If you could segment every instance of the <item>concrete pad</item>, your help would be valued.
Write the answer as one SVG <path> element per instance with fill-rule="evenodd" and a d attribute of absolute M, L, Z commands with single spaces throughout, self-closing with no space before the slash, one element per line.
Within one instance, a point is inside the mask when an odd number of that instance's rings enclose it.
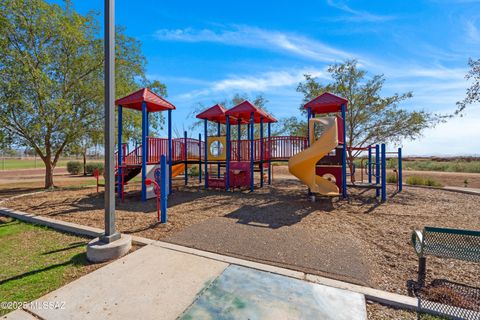
<path fill-rule="evenodd" d="M 37 320 L 39 319 L 35 317 L 29 313 L 24 311 L 20 309 L 18 309 L 2 317 L 1 320 Z"/>
<path fill-rule="evenodd" d="M 212 282 L 229 265 L 224 263 L 149 245 L 142 248 L 41 298 L 36 301 L 65 301 L 65 309 L 43 310 L 28 310 L 42 318 L 50 320 L 77 319 L 81 320 L 114 319 L 158 319 L 166 320 L 175 319 L 194 301 L 198 293 Z"/>
<path fill-rule="evenodd" d="M 155 241 L 153 245 L 182 252 L 191 254 L 215 260 L 259 270 L 269 272 L 286 276 L 299 279 L 305 279 L 305 273 L 275 266 L 242 259 L 201 250 L 191 248 L 174 244 L 169 243 L 160 241 Z"/>
<path fill-rule="evenodd" d="M 366 299 L 383 304 L 398 308 L 413 310 L 416 310 L 418 305 L 418 299 L 416 298 L 402 295 L 385 291 L 363 286 L 353 284 L 314 275 L 306 274 L 306 280 L 312 282 L 332 287 L 359 293 L 364 295 Z"/>
<path fill-rule="evenodd" d="M 190 319 L 249 319 L 253 320 L 258 319 L 274 320 L 283 319 L 304 319 L 367 320 L 364 296 L 360 294 L 316 284 L 270 273 L 233 265 L 227 268 L 180 318 L 185 320 Z"/>

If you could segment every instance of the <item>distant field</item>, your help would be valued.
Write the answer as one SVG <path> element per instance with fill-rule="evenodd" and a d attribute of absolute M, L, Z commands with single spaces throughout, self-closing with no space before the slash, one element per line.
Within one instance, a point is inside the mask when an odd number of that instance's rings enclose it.
<path fill-rule="evenodd" d="M 23 169 L 44 168 L 44 164 L 42 160 L 37 158 L 36 162 L 34 159 L 0 159 L 0 170 L 8 170 Z M 67 162 L 70 160 L 60 160 L 57 165 L 57 167 L 65 167 Z"/>
<path fill-rule="evenodd" d="M 43 161 L 40 159 L 35 160 L 33 159 L 4 159 L 0 158 L 0 170 L 7 170 L 26 169 L 43 168 L 45 167 Z M 66 167 L 67 162 L 72 160 L 59 160 L 56 167 Z M 87 160 L 90 162 L 94 162 L 97 160 Z M 81 160 L 73 160 L 75 161 L 83 161 Z"/>
<path fill-rule="evenodd" d="M 460 160 L 450 161 L 419 160 L 417 161 L 404 161 L 403 166 L 404 170 L 429 171 L 452 172 L 459 172 L 480 173 L 480 161 L 464 161 Z"/>
<path fill-rule="evenodd" d="M 404 159 L 403 164 L 403 170 L 422 171 L 453 172 L 472 173 L 480 173 L 480 161 L 477 157 L 473 160 L 466 158 L 454 158 L 450 159 L 446 158 L 438 159 L 428 159 L 424 158 L 414 159 L 410 158 L 408 159 Z M 397 159 L 388 159 L 387 166 L 390 170 L 397 167 Z M 355 163 L 358 169 L 361 163 L 360 159 L 356 159 Z M 364 167 L 366 165 L 366 161 L 364 159 L 363 163 Z"/>

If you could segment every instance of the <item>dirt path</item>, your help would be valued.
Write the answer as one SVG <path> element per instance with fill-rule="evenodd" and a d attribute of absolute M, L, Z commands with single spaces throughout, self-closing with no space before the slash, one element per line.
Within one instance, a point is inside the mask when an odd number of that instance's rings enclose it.
<path fill-rule="evenodd" d="M 25 169 L 0 171 L 0 200 L 16 195 L 40 191 L 44 190 L 44 183 L 45 169 L 37 168 L 39 169 Z M 90 185 L 95 184 L 95 180 L 93 177 L 73 176 L 69 175 L 65 168 L 56 168 L 54 172 L 54 182 L 56 187 L 68 187 Z"/>

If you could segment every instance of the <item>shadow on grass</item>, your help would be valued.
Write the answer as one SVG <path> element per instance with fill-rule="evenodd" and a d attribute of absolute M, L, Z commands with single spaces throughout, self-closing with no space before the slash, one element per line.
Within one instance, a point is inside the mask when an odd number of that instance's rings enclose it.
<path fill-rule="evenodd" d="M 66 247 L 54 250 L 48 251 L 41 254 L 43 255 L 47 255 L 56 253 L 61 252 L 67 251 L 76 248 L 81 247 L 86 245 L 88 243 L 81 241 L 77 242 L 71 243 Z"/>
<path fill-rule="evenodd" d="M 89 263 L 86 258 L 86 253 L 79 253 L 74 256 L 69 260 L 64 262 L 50 265 L 44 268 L 39 269 L 26 272 L 0 281 L 0 286 L 12 281 L 20 280 L 26 277 L 49 271 L 58 268 L 68 266 L 81 266 L 88 265 Z"/>
<path fill-rule="evenodd" d="M 14 225 L 19 224 L 19 221 L 17 220 L 6 221 L 0 220 L 0 228 L 4 227 L 8 227 Z"/>

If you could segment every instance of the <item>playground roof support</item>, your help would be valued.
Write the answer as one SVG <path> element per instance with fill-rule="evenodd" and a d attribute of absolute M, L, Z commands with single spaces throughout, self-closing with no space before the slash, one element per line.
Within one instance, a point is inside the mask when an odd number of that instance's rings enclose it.
<path fill-rule="evenodd" d="M 118 158 L 117 162 L 118 166 L 118 177 L 119 191 L 121 190 L 121 171 L 123 170 L 121 167 L 123 158 L 122 149 L 122 120 L 123 108 L 127 108 L 137 110 L 142 112 L 142 191 L 141 193 L 142 201 L 146 201 L 147 194 L 145 182 L 146 178 L 146 168 L 149 156 L 148 144 L 149 124 L 149 113 L 154 112 L 168 111 L 168 128 L 168 153 L 167 158 L 169 173 L 168 194 L 171 194 L 172 187 L 171 174 L 172 152 L 172 117 L 171 112 L 177 108 L 172 104 L 147 88 L 143 88 L 131 94 L 116 100 L 115 103 L 118 107 Z M 113 156 L 113 148 L 111 152 Z M 120 191 L 118 195 L 121 196 Z"/>

